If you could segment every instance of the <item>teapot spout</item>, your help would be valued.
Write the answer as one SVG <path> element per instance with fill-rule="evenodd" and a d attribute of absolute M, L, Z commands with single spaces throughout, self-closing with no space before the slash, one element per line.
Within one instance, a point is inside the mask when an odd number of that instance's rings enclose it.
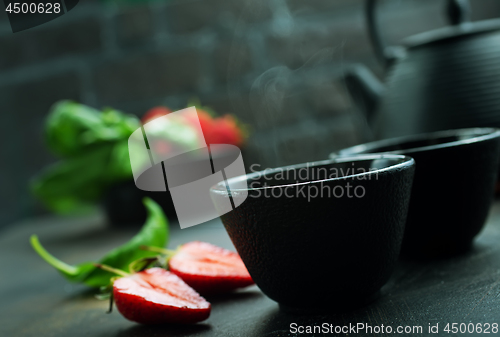
<path fill-rule="evenodd" d="M 385 88 L 383 83 L 365 66 L 361 64 L 355 64 L 347 69 L 344 74 L 344 78 L 346 86 L 355 104 L 360 110 L 364 112 L 369 123 L 372 121 L 374 115 Z"/>

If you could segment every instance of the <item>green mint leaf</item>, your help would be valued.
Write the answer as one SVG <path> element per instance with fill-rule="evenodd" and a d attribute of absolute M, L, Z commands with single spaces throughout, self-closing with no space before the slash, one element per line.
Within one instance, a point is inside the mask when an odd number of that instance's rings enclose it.
<path fill-rule="evenodd" d="M 78 266 L 74 266 L 67 264 L 48 253 L 40 243 L 36 235 L 32 235 L 30 238 L 30 242 L 35 251 L 48 263 L 55 268 L 64 276 L 70 281 L 75 282 L 81 282 L 85 276 L 91 269 L 94 265 L 91 263 L 85 263 Z"/>
<path fill-rule="evenodd" d="M 130 263 L 141 258 L 155 256 L 157 253 L 140 250 L 140 246 L 148 242 L 150 246 L 165 247 L 167 243 L 169 234 L 167 220 L 160 206 L 150 198 L 146 198 L 143 200 L 148 212 L 148 218 L 140 232 L 125 244 L 113 250 L 100 260 L 99 263 L 128 272 L 128 268 Z M 88 286 L 98 287 L 108 284 L 111 277 L 116 275 L 98 268 L 96 268 L 83 280 Z"/>
<path fill-rule="evenodd" d="M 78 154 L 90 145 L 110 141 L 126 140 L 136 129 L 140 127 L 140 121 L 136 116 L 125 114 L 122 112 L 108 108 L 101 112 L 85 105 L 71 101 L 63 100 L 54 104 L 51 109 L 45 123 L 45 136 L 48 147 L 55 153 L 63 157 L 67 158 Z"/>
<path fill-rule="evenodd" d="M 64 214 L 77 212 L 91 207 L 99 198 L 103 193 L 109 183 L 110 179 L 106 179 L 107 170 L 110 161 L 110 157 L 113 152 L 115 143 L 101 143 L 90 147 L 76 155 L 72 157 L 56 163 L 46 168 L 41 172 L 32 180 L 30 185 L 32 193 L 48 208 L 57 213 Z M 124 180 L 123 175 L 120 178 Z"/>
<path fill-rule="evenodd" d="M 167 244 L 169 235 L 168 222 L 160 206 L 156 202 L 146 197 L 143 201 L 148 211 L 148 218 L 139 233 L 134 236 L 131 240 L 119 247 L 111 251 L 98 261 L 100 264 L 104 264 L 120 270 L 127 271 L 130 263 L 141 258 L 149 257 L 157 255 L 153 252 L 141 250 L 140 246 L 145 245 L 159 247 L 163 247 Z M 53 256 L 45 250 L 38 240 L 37 236 L 33 235 L 30 240 L 33 248 L 44 260 L 55 268 L 70 281 L 75 282 L 82 282 L 91 287 L 100 287 L 109 285 L 111 278 L 116 275 L 95 267 L 94 262 L 86 262 L 76 266 L 69 265 L 61 261 Z"/>

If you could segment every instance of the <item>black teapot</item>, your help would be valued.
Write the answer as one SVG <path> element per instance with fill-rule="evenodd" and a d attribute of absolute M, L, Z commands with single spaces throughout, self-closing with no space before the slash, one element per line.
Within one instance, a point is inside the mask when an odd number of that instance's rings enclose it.
<path fill-rule="evenodd" d="M 354 66 L 347 71 L 345 77 L 346 84 L 355 101 L 363 106 L 373 133 L 372 138 L 379 139 L 439 130 L 483 126 L 500 127 L 500 19 L 486 20 L 473 23 L 469 21 L 469 3 L 465 0 L 448 0 L 446 8 L 450 26 L 406 38 L 400 47 L 386 47 L 381 37 L 375 16 L 376 0 L 366 0 L 366 15 L 369 33 L 376 54 L 387 69 L 385 84 L 380 83 L 376 77 L 365 67 L 361 65 Z"/>

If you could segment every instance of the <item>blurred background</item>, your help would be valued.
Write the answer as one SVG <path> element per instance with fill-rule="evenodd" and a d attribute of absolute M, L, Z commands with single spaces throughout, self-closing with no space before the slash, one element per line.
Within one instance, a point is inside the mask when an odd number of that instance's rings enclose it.
<path fill-rule="evenodd" d="M 385 72 L 376 59 L 367 34 L 362 0 L 179 0 L 140 2 L 81 0 L 75 9 L 52 22 L 18 33 L 12 34 L 5 11 L 0 14 L 0 128 L 2 164 L 0 168 L 0 229 L 20 220 L 35 217 L 48 211 L 31 195 L 28 185 L 31 178 L 43 168 L 57 160 L 44 143 L 44 121 L 52 105 L 60 99 L 70 99 L 98 109 L 108 106 L 141 117 L 152 107 L 163 105 L 175 110 L 184 108 L 193 97 L 220 114 L 231 113 L 248 126 L 249 136 L 244 147 L 244 160 L 247 168 L 256 163 L 262 168 L 325 159 L 331 151 L 370 140 L 365 117 L 351 99 L 343 79 L 344 71 L 354 64 L 361 63 L 368 66 L 381 80 Z M 383 0 L 378 10 L 382 30 L 389 44 L 397 44 L 403 37 L 445 26 L 444 0 Z M 500 0 L 471 0 L 472 20 L 494 18 L 500 15 Z"/>

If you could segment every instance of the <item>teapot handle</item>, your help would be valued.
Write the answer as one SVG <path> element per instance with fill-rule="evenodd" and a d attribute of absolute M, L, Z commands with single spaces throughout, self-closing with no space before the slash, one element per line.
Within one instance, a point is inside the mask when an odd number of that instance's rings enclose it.
<path fill-rule="evenodd" d="M 369 37 L 373 46 L 376 57 L 377 57 L 387 69 L 398 57 L 398 49 L 394 47 L 388 47 L 382 39 L 379 26 L 377 22 L 375 13 L 377 2 L 377 0 L 366 0 L 365 13 L 368 29 Z M 453 25 L 459 25 L 468 22 L 470 19 L 470 6 L 468 0 L 448 0 L 446 10 L 449 22 Z"/>

